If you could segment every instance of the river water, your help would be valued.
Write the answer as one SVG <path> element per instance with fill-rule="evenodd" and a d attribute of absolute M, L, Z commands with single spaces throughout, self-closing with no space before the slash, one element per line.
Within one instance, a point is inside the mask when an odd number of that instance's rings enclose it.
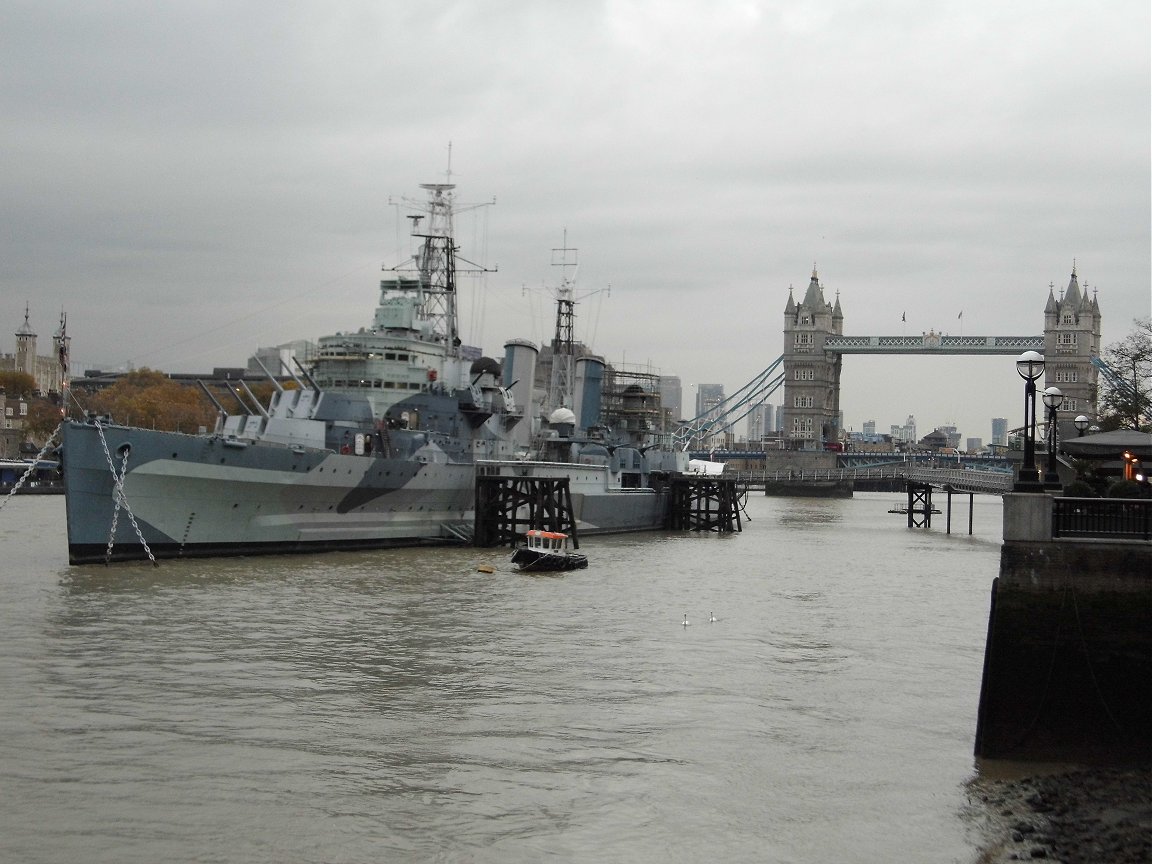
<path fill-rule="evenodd" d="M 67 565 L 61 497 L 20 497 L 0 511 L 0 860 L 7 862 L 631 862 L 975 862 L 984 815 L 969 800 L 969 784 L 980 772 L 972 753 L 991 583 L 997 572 L 1001 531 L 1000 500 L 978 496 L 972 537 L 964 497 L 947 536 L 941 515 L 932 530 L 906 528 L 906 517 L 887 513 L 901 496 L 863 493 L 850 500 L 774 499 L 752 494 L 743 534 L 653 534 L 584 539 L 589 569 L 556 576 L 521 575 L 507 563 L 507 550 L 445 549 L 77 567 Z"/>

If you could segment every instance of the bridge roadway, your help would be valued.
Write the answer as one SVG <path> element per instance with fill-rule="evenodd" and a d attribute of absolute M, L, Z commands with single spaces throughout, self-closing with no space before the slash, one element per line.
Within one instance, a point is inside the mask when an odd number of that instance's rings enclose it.
<path fill-rule="evenodd" d="M 988 494 L 1001 495 L 1012 490 L 1015 478 L 1011 471 L 974 469 L 936 468 L 910 463 L 892 463 L 892 464 L 859 468 L 810 471 L 765 471 L 725 472 L 724 476 L 736 479 L 738 484 L 750 489 L 763 489 L 770 483 L 808 484 L 819 485 L 863 479 L 905 479 L 939 488 L 951 487 L 954 492 L 969 494 Z"/>
<path fill-rule="evenodd" d="M 823 346 L 826 352 L 842 354 L 885 354 L 1000 355 L 1013 355 L 1028 350 L 1044 351 L 1045 336 L 949 336 L 932 332 L 917 336 L 828 336 Z"/>

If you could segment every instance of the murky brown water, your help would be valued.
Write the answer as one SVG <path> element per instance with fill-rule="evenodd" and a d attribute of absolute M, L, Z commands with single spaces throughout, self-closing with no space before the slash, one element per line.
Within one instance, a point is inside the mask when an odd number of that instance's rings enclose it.
<path fill-rule="evenodd" d="M 967 536 L 967 500 L 958 534 L 912 530 L 888 511 L 899 495 L 863 495 L 845 502 L 753 497 L 742 535 L 637 535 L 587 540 L 588 570 L 536 578 L 513 571 L 503 550 L 431 550 L 73 568 L 66 565 L 62 498 L 21 498 L 0 511 L 0 860 L 26 862 L 724 861 L 809 862 L 973 862 L 980 840 L 967 799 L 990 587 L 999 563 L 1000 503 L 977 498 L 975 536 Z M 494 574 L 476 572 L 479 563 L 497 563 Z"/>

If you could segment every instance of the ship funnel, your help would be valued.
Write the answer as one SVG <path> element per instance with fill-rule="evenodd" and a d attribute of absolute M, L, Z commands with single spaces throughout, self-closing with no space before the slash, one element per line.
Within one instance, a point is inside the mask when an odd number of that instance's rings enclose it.
<path fill-rule="evenodd" d="M 513 339 L 505 343 L 505 356 L 503 366 L 503 386 L 511 391 L 516 405 L 522 409 L 526 418 L 532 416 L 533 409 L 532 400 L 538 351 L 535 344 L 527 340 Z M 525 448 L 530 444 L 532 422 L 523 421 L 512 428 L 512 438 L 518 447 Z"/>
<path fill-rule="evenodd" d="M 575 393 L 574 404 L 578 429 L 584 430 L 600 424 L 604 369 L 604 364 L 600 359 L 593 357 L 581 357 L 576 360 L 575 369 Z"/>

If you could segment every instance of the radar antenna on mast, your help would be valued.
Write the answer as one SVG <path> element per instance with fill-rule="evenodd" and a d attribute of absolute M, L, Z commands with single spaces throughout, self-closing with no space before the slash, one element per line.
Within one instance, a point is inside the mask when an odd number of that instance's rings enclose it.
<path fill-rule="evenodd" d="M 395 272 L 415 272 L 421 296 L 419 316 L 432 340 L 443 342 L 452 353 L 459 353 L 460 342 L 457 304 L 457 276 L 482 274 L 496 271 L 459 257 L 454 237 L 454 217 L 460 213 L 484 207 L 495 201 L 459 206 L 454 201 L 455 183 L 419 184 L 429 197 L 424 202 L 402 197 L 389 203 L 418 211 L 405 215 L 411 222 L 410 236 L 421 243 L 414 255 L 402 264 L 385 270 Z M 461 270 L 457 265 L 458 259 L 471 266 Z M 447 173 L 451 176 L 450 166 Z"/>
<path fill-rule="evenodd" d="M 563 268 L 560 284 L 554 291 L 556 302 L 556 314 L 554 335 L 551 346 L 552 352 L 552 362 L 548 401 L 549 409 L 573 407 L 575 384 L 574 380 L 576 353 L 574 333 L 575 307 L 578 301 L 602 292 L 610 293 L 610 288 L 590 290 L 577 298 L 575 273 L 578 269 L 578 248 L 568 246 L 566 227 L 563 232 L 562 246 L 552 249 L 552 266 Z"/>

